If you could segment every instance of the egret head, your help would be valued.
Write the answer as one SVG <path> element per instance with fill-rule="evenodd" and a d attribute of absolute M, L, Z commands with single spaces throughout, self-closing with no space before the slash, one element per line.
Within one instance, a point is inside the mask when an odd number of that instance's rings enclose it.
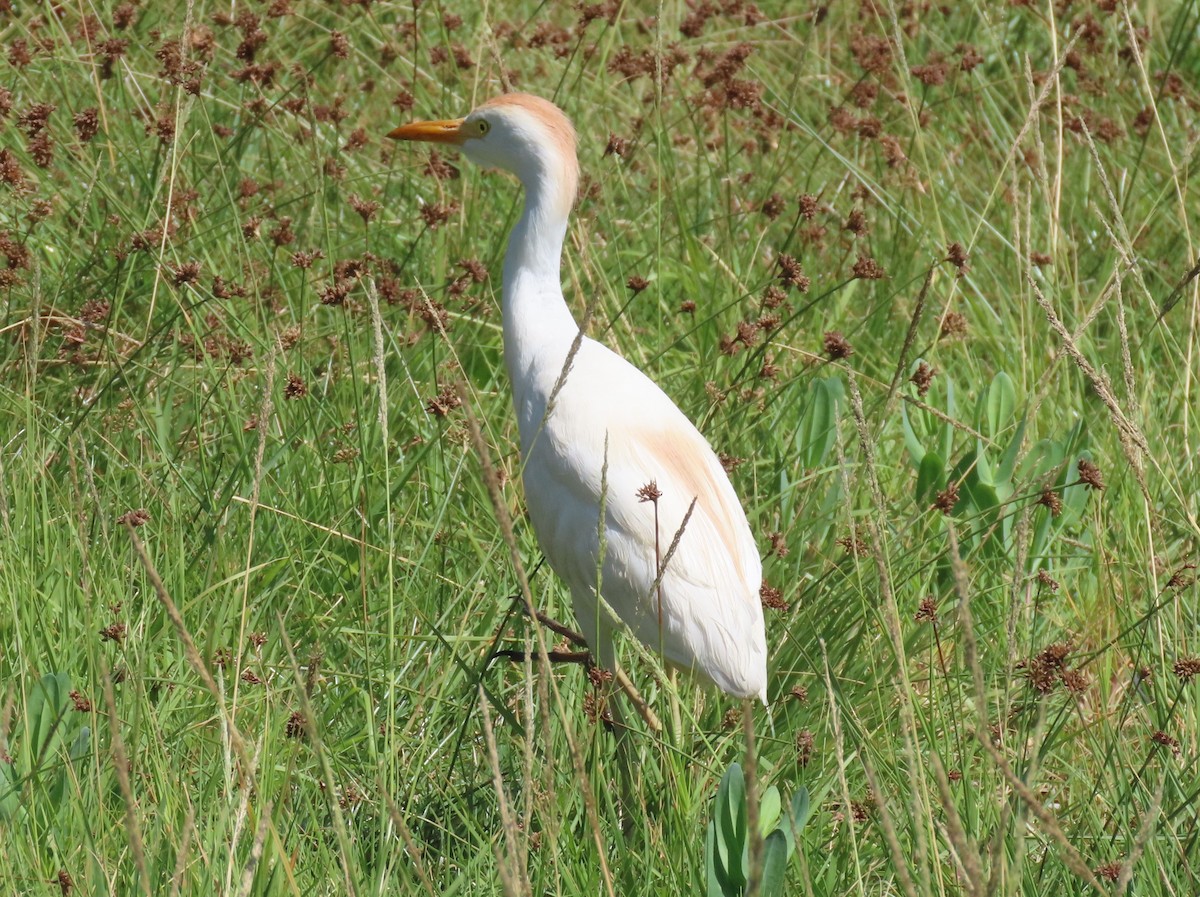
<path fill-rule="evenodd" d="M 387 135 L 394 139 L 423 141 L 457 146 L 472 161 L 482 166 L 502 169 L 515 174 L 529 192 L 547 190 L 564 205 L 564 215 L 574 202 L 579 176 L 574 128 L 562 111 L 551 102 L 529 94 L 513 93 L 503 95 L 482 104 L 462 119 L 415 122 L 397 128 Z"/>

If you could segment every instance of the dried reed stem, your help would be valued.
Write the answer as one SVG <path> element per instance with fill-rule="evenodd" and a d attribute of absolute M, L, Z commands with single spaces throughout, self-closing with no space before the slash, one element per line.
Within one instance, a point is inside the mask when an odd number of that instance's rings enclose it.
<path fill-rule="evenodd" d="M 222 694 L 187 627 L 180 612 L 167 591 L 156 569 L 131 523 L 125 520 L 126 528 L 135 552 L 151 583 L 153 590 L 172 623 L 182 644 L 186 658 L 216 702 L 231 746 L 241 765 L 242 784 L 247 787 L 253 782 L 255 771 L 254 764 L 246 749 L 245 743 L 226 705 Z"/>
<path fill-rule="evenodd" d="M 114 769 L 123 801 L 125 814 L 125 829 L 137 871 L 140 885 L 145 897 L 152 897 L 153 889 L 151 885 L 136 807 L 129 774 L 129 763 L 120 732 L 120 727 L 112 685 L 112 679 L 105 661 L 100 657 L 103 691 L 108 718 Z"/>
<path fill-rule="evenodd" d="M 526 897 L 532 893 L 524 858 L 526 853 L 518 845 L 518 828 L 510 808 L 499 764 L 498 753 L 487 698 L 481 686 L 478 690 L 478 700 L 483 722 L 483 729 L 494 788 L 497 797 L 504 849 L 496 842 L 493 846 L 497 861 L 498 872 L 507 897 Z"/>

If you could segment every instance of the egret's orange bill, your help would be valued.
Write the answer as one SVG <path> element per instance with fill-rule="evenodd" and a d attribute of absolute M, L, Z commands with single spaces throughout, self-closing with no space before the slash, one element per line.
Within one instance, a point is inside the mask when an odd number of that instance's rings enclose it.
<path fill-rule="evenodd" d="M 458 145 L 463 143 L 467 136 L 462 132 L 463 118 L 454 120 L 422 121 L 403 125 L 391 131 L 387 136 L 392 139 L 401 140 L 408 140 Z"/>

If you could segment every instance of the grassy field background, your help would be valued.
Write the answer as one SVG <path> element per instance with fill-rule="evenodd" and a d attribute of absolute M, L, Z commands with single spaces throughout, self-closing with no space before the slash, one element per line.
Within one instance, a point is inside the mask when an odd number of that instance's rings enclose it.
<path fill-rule="evenodd" d="M 1200 7 L 1195 3 L 625 3 L 196 3 L 0 4 L 0 558 L 0 894 L 690 894 L 704 891 L 703 838 L 718 780 L 753 738 L 757 782 L 810 791 L 813 810 L 788 873 L 789 894 L 1187 894 L 1200 878 L 1197 337 L 1197 117 L 1200 110 Z M 555 99 L 577 123 L 584 180 L 563 263 L 567 299 L 597 337 L 651 373 L 725 455 L 766 559 L 771 708 L 745 708 L 681 681 L 677 688 L 627 645 L 624 665 L 666 726 L 652 733 L 635 715 L 636 801 L 618 806 L 613 739 L 596 720 L 596 693 L 582 670 L 491 658 L 534 645 L 501 521 L 511 514 L 516 551 L 540 609 L 570 622 L 569 598 L 541 559 L 525 519 L 499 326 L 500 259 L 521 201 L 514 181 L 382 136 L 407 119 L 459 116 L 508 85 Z M 476 419 L 500 485 L 500 507 L 490 498 L 470 421 Z"/>

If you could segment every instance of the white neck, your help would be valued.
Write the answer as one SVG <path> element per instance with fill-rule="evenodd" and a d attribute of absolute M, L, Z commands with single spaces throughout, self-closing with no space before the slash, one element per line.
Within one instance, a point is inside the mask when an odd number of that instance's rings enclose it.
<path fill-rule="evenodd" d="M 523 442 L 527 439 L 529 424 L 540 422 L 549 392 L 557 378 L 578 328 L 565 302 L 561 286 L 561 255 L 574 191 L 553 174 L 541 169 L 522 178 L 526 194 L 523 214 L 511 233 L 504 262 L 502 310 L 505 357 Z"/>

